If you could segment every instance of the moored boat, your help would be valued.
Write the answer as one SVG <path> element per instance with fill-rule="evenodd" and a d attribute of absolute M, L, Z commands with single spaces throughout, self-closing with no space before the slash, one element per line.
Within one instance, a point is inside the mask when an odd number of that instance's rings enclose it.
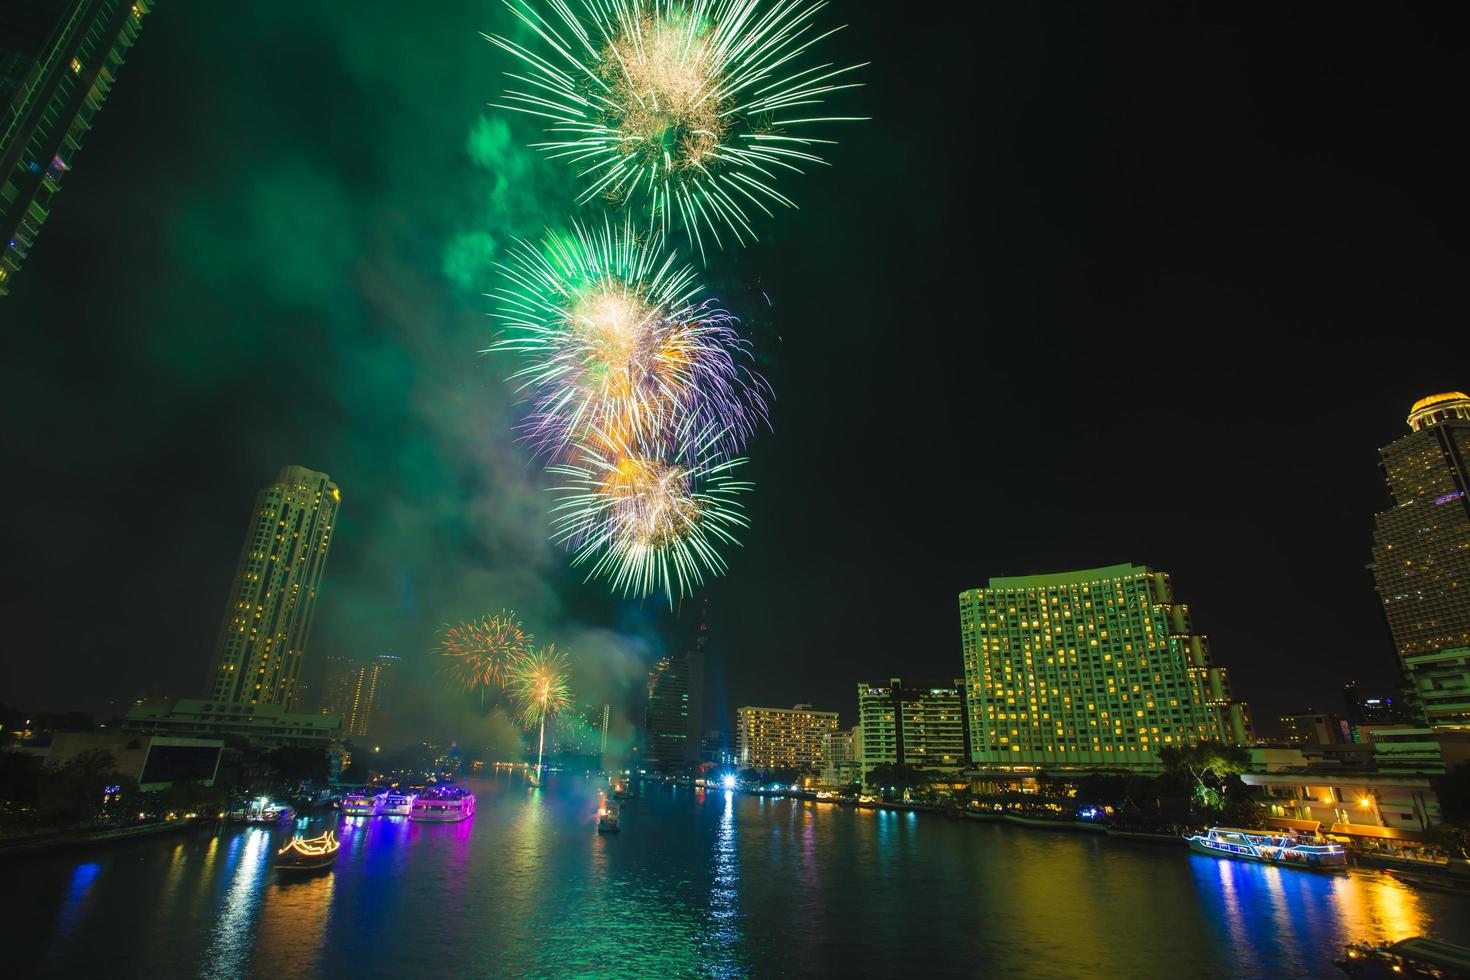
<path fill-rule="evenodd" d="M 1414 977 L 1455 978 L 1470 977 L 1470 948 L 1424 937 L 1412 937 L 1392 943 L 1378 946 L 1362 943 L 1351 944 L 1346 947 L 1344 956 L 1333 962 L 1349 977 Z"/>
<path fill-rule="evenodd" d="M 411 816 L 414 802 L 419 794 L 415 791 L 394 789 L 387 792 L 381 811 L 383 816 Z"/>
<path fill-rule="evenodd" d="M 1192 851 L 1201 854 L 1317 870 L 1343 869 L 1347 864 L 1347 853 L 1342 845 L 1334 841 L 1291 833 L 1212 826 L 1205 834 L 1184 835 Z"/>
<path fill-rule="evenodd" d="M 307 871 L 320 870 L 331 866 L 335 861 L 340 845 L 332 831 L 329 830 L 319 837 L 307 839 L 298 834 L 285 846 L 278 851 L 274 862 L 277 869 L 289 871 Z"/>
<path fill-rule="evenodd" d="M 355 816 L 377 816 L 383 812 L 385 801 L 388 795 L 387 791 L 369 787 L 346 795 L 343 799 L 341 806 L 341 811 L 344 815 Z"/>
<path fill-rule="evenodd" d="M 475 809 L 475 797 L 468 790 L 452 785 L 439 785 L 428 788 L 417 796 L 412 805 L 409 820 L 423 822 L 458 822 L 473 816 Z"/>
<path fill-rule="evenodd" d="M 273 824 L 296 819 L 296 809 L 289 804 L 277 803 L 266 798 L 262 798 L 249 803 L 243 812 L 243 818 L 246 823 L 255 824 Z"/>

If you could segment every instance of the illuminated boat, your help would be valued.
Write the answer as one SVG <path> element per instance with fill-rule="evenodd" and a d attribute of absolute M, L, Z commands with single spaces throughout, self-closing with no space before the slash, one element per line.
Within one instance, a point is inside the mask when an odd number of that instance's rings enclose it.
<path fill-rule="evenodd" d="M 412 804 L 409 820 L 413 821 L 430 822 L 458 822 L 472 817 L 475 810 L 475 797 L 465 789 L 452 785 L 438 785 L 425 790 L 416 797 Z"/>
<path fill-rule="evenodd" d="M 410 816 L 413 806 L 418 794 L 412 791 L 395 789 L 388 791 L 385 797 L 381 811 L 383 816 Z"/>
<path fill-rule="evenodd" d="M 1191 849 L 1197 853 L 1213 856 L 1318 870 L 1340 869 L 1347 867 L 1347 852 L 1341 844 L 1323 839 L 1289 833 L 1222 827 L 1212 827 L 1205 834 L 1185 835 Z"/>
<path fill-rule="evenodd" d="M 319 837 L 307 839 L 298 834 L 284 847 L 278 851 L 274 863 L 279 870 L 301 871 L 319 870 L 332 866 L 337 856 L 340 844 L 331 830 L 329 830 Z"/>
<path fill-rule="evenodd" d="M 598 833 L 620 832 L 620 814 L 621 806 L 616 803 L 608 804 L 604 798 L 599 809 L 597 829 Z"/>
<path fill-rule="evenodd" d="M 1333 962 L 1349 977 L 1420 977 L 1449 978 L 1470 976 L 1470 948 L 1424 937 L 1413 937 L 1379 947 L 1361 942 L 1347 946 L 1344 956 Z"/>
<path fill-rule="evenodd" d="M 345 795 L 341 805 L 341 811 L 344 815 L 355 816 L 377 816 L 383 812 L 385 801 L 388 794 L 386 790 L 377 790 L 371 787 Z"/>
<path fill-rule="evenodd" d="M 244 810 L 244 821 L 253 824 L 272 824 L 295 819 L 296 809 L 288 804 L 276 803 L 266 798 L 261 798 L 250 803 Z"/>

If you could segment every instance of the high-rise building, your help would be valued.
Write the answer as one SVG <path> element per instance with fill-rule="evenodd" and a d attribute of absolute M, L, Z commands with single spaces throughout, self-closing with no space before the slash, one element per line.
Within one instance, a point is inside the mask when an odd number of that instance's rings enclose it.
<path fill-rule="evenodd" d="M 1441 730 L 1448 729 L 1470 730 L 1470 648 L 1456 647 L 1440 651 L 1414 655 L 1405 658 L 1405 664 L 1415 685 L 1414 691 L 1418 712 L 1431 727 Z"/>
<path fill-rule="evenodd" d="M 340 491 L 327 475 L 293 465 L 282 469 L 275 482 L 258 493 L 231 590 L 215 652 L 209 701 L 239 704 L 293 704 L 316 601 L 340 501 Z"/>
<path fill-rule="evenodd" d="M 1310 746 L 1353 742 L 1351 726 L 1348 721 L 1328 713 L 1309 711 L 1279 716 L 1278 720 L 1282 740 L 1290 744 Z"/>
<path fill-rule="evenodd" d="M 321 714 L 336 715 L 342 719 L 342 736 L 369 737 L 375 719 L 380 731 L 386 701 L 391 700 L 392 677 L 402 658 L 390 654 L 381 654 L 366 662 L 335 656 L 327 658 L 328 668 L 321 701 Z"/>
<path fill-rule="evenodd" d="M 849 729 L 841 729 L 823 734 L 823 752 L 821 774 L 822 781 L 830 786 L 846 786 L 861 780 L 861 724 Z"/>
<path fill-rule="evenodd" d="M 1192 631 L 1188 606 L 1176 601 L 1168 575 L 1144 566 L 1126 564 L 1055 574 L 990 579 L 988 587 L 962 592 L 959 601 L 972 762 L 980 769 L 998 770 L 1118 768 L 1137 770 L 1159 769 L 1158 749 L 1212 740 L 1249 745 L 1252 736 L 1245 705 L 1233 701 L 1226 671 L 1211 664 L 1207 638 Z"/>
<path fill-rule="evenodd" d="M 838 713 L 814 710 L 810 704 L 799 704 L 790 709 L 747 706 L 737 708 L 737 758 L 739 767 L 765 771 L 787 769 L 803 772 L 819 772 L 823 757 L 823 736 L 838 729 Z"/>
<path fill-rule="evenodd" d="M 152 0 L 73 0 L 0 4 L 0 295 L 7 294 L 10 278 L 19 270 L 52 206 L 52 200 L 74 160 L 93 117 L 107 97 L 128 50 L 139 36 L 142 19 L 152 8 Z"/>
<path fill-rule="evenodd" d="M 1458 391 L 1424 397 L 1414 404 L 1406 421 L 1411 431 L 1380 451 L 1381 465 L 1394 506 L 1376 516 L 1371 569 L 1395 646 L 1408 675 L 1408 658 L 1470 645 L 1470 495 L 1470 397 Z M 1407 690 L 1413 691 L 1418 685 L 1408 676 Z"/>
<path fill-rule="evenodd" d="M 1349 727 L 1351 741 L 1358 744 L 1364 741 L 1361 730 L 1366 727 L 1413 724 L 1418 724 L 1422 720 L 1418 714 L 1408 703 L 1408 699 L 1387 694 L 1372 696 L 1360 694 L 1356 682 L 1350 681 L 1343 686 L 1344 715 Z"/>
<path fill-rule="evenodd" d="M 684 653 L 662 657 L 649 672 L 645 716 L 643 765 L 652 772 L 678 771 L 698 764 L 701 760 L 701 740 L 703 733 L 704 670 L 705 648 L 708 637 L 707 618 L 701 618 L 693 647 Z"/>
<path fill-rule="evenodd" d="M 886 764 L 956 774 L 968 766 L 970 741 L 966 714 L 964 681 L 906 681 L 892 677 L 884 682 L 858 682 L 858 703 L 863 742 L 863 775 L 864 781 L 875 765 Z"/>

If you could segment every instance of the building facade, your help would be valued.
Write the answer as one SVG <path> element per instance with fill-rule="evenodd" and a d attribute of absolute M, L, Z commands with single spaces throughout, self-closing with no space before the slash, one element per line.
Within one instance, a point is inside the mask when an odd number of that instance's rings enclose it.
<path fill-rule="evenodd" d="M 863 760 L 861 774 L 865 782 L 874 767 L 881 764 L 900 765 L 918 769 L 957 774 L 969 765 L 970 737 L 963 680 L 943 681 L 905 681 L 899 677 L 879 682 L 858 682 L 858 698 Z"/>
<path fill-rule="evenodd" d="M 740 768 L 766 771 L 788 769 L 803 773 L 818 773 L 822 766 L 823 736 L 838 730 L 838 713 L 814 710 L 809 704 L 799 704 L 791 708 L 778 708 L 747 706 L 737 708 L 737 757 Z"/>
<path fill-rule="evenodd" d="M 1168 575 L 1147 567 L 1127 564 L 1050 575 L 992 578 L 987 588 L 965 591 L 959 598 L 972 762 L 981 771 L 1114 768 L 1149 771 L 1161 768 L 1157 753 L 1162 747 L 1214 740 L 1247 745 L 1252 736 L 1246 706 L 1234 701 L 1225 669 L 1212 665 L 1207 638 L 1192 631 L 1188 606 L 1176 601 Z"/>
<path fill-rule="evenodd" d="M 1403 660 L 1414 685 L 1415 700 L 1419 711 L 1430 726 L 1439 729 L 1470 730 L 1470 647 L 1456 647 L 1441 651 L 1408 656 Z"/>
<path fill-rule="evenodd" d="M 341 719 L 334 715 L 289 712 L 281 705 L 244 705 L 200 699 L 179 699 L 171 705 L 148 703 L 135 705 L 123 719 L 123 731 L 183 738 L 240 738 L 252 745 L 266 747 L 317 747 L 327 750 L 341 736 Z"/>
<path fill-rule="evenodd" d="M 0 15 L 0 295 L 6 295 L 11 280 L 32 248 L 66 173 L 70 171 L 93 116 L 106 100 L 127 53 L 140 34 L 142 18 L 151 10 L 152 0 L 72 0 L 68 2 L 11 4 Z"/>
<path fill-rule="evenodd" d="M 859 746 L 858 742 L 861 738 L 861 724 L 850 729 L 841 729 L 823 734 L 823 747 L 821 781 L 828 786 L 845 786 L 860 781 L 862 777 Z"/>
<path fill-rule="evenodd" d="M 1470 489 L 1470 397 L 1459 391 L 1429 396 L 1415 403 L 1407 420 L 1411 432 L 1380 451 L 1382 469 L 1394 506 L 1376 516 L 1371 569 L 1397 651 L 1407 670 L 1407 658 L 1470 645 Z"/>
<path fill-rule="evenodd" d="M 298 680 L 340 501 L 340 491 L 327 475 L 294 465 L 282 468 L 275 482 L 259 491 L 235 574 L 214 656 L 209 701 L 246 705 L 278 704 L 289 708 L 295 703 Z"/>
<path fill-rule="evenodd" d="M 1280 716 L 1279 727 L 1283 741 L 1295 745 L 1320 745 L 1353 742 L 1351 727 L 1347 721 L 1332 714 L 1308 711 Z"/>
<path fill-rule="evenodd" d="M 662 657 L 649 672 L 644 724 L 644 766 L 651 771 L 660 772 L 680 771 L 701 762 L 704 728 L 705 650 L 708 639 L 707 610 L 698 627 L 692 647 L 684 653 Z"/>

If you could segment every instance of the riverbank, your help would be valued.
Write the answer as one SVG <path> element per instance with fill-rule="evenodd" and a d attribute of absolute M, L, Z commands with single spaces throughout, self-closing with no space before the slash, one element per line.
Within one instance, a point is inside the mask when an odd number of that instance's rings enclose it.
<path fill-rule="evenodd" d="M 96 846 L 179 832 L 207 821 L 178 819 L 167 821 L 155 821 L 119 827 L 107 827 L 76 831 L 50 830 L 13 838 L 0 839 L 0 860 L 9 856 L 33 854 L 39 852 Z"/>

